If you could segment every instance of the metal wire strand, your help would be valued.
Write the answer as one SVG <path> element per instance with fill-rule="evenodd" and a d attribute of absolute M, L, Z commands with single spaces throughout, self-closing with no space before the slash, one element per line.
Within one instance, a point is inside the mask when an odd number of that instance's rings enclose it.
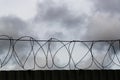
<path fill-rule="evenodd" d="M 120 41 L 119 39 L 115 40 L 97 40 L 89 41 L 71 40 L 72 41 L 64 40 L 59 40 L 55 38 L 51 38 L 48 40 L 38 40 L 30 36 L 23 36 L 17 39 L 15 39 L 12 37 L 5 35 L 0 35 L 0 51 L 0 56 L 3 56 L 4 54 L 4 57 L 0 57 L 0 68 L 2 68 L 6 66 L 9 67 L 9 65 L 6 65 L 10 62 L 9 61 L 14 59 L 21 69 L 25 70 L 28 69 L 49 69 L 49 70 L 54 69 L 60 69 L 58 70 L 65 69 L 76 69 L 74 70 L 83 69 L 107 69 L 111 67 L 113 65 L 120 67 L 120 56 L 118 55 L 120 51 Z M 19 51 L 17 51 L 17 46 L 19 42 L 24 43 L 26 42 L 29 43 L 30 50 L 28 50 L 28 53 L 22 54 L 20 54 L 25 56 L 21 58 L 19 55 L 20 55 Z M 103 54 L 100 49 L 95 49 L 94 46 L 98 43 L 105 43 L 108 45 L 101 45 L 101 47 L 106 46 L 108 46 L 108 48 L 104 48 L 107 50 L 102 50 L 107 52 Z M 99 61 L 95 55 L 96 55 L 99 54 L 104 55 L 102 60 L 101 60 L 102 62 Z M 29 62 L 29 57 L 32 62 L 33 62 L 33 67 L 28 68 L 24 67 L 28 64 L 32 64 L 32 63 Z M 3 49 L 8 53 L 3 53 L 3 51 L 1 50 L 3 46 L 7 46 L 8 48 Z M 75 49 L 81 49 L 84 48 L 84 50 L 88 50 L 85 52 L 80 51 L 82 50 L 75 51 Z M 20 47 L 18 48 L 21 48 L 28 49 L 24 45 Z M 7 42 L 10 43 L 7 45 L 3 44 Z M 98 53 L 95 53 L 94 50 L 98 51 Z M 78 46 L 78 44 L 82 44 L 82 46 Z M 117 51 L 116 50 L 116 46 L 118 46 Z M 78 59 L 75 58 L 75 53 L 76 55 L 76 56 Z M 117 42 L 119 44 L 114 44 Z M 13 63 L 13 66 L 17 64 L 15 64 Z M 87 64 L 82 64 L 84 63 L 89 63 Z M 89 58 L 86 57 L 90 56 L 89 57 Z M 31 57 L 32 54 L 32 59 Z M 65 57 L 60 57 L 63 56 Z M 58 61 L 55 60 L 57 59 Z M 63 62 L 60 61 L 62 60 Z M 82 66 L 85 65 L 84 67 Z M 24 61 L 23 59 L 24 58 Z M 86 59 L 88 60 L 85 60 Z M 96 67 L 93 67 L 94 66 Z"/>

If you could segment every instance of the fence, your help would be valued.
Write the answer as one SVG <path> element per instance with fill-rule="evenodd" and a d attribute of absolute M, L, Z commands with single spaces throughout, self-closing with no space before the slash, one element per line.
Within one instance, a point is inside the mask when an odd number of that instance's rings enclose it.
<path fill-rule="evenodd" d="M 32 70 L 40 69 L 44 70 L 48 69 L 51 70 L 55 69 L 59 70 L 64 69 L 70 70 L 89 69 L 110 69 L 115 68 L 119 69 L 120 67 L 120 58 L 119 54 L 120 46 L 120 40 L 103 40 L 89 41 L 71 40 L 73 41 L 60 40 L 53 38 L 48 39 L 50 40 L 37 40 L 34 38 L 29 36 L 25 36 L 15 39 L 6 35 L 1 35 L 0 38 L 0 66 L 1 70 L 8 69 L 12 69 L 12 70 L 16 69 L 25 70 L 31 69 Z"/>

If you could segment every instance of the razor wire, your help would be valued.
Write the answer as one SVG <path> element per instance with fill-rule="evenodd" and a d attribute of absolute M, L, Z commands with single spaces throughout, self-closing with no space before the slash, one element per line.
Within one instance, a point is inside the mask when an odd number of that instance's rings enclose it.
<path fill-rule="evenodd" d="M 56 70 L 66 69 L 70 70 L 89 69 L 108 69 L 112 67 L 114 65 L 118 67 L 120 67 L 120 54 L 119 56 L 120 48 L 120 40 L 99 40 L 89 41 L 71 40 L 72 41 L 64 40 L 59 40 L 55 38 L 51 38 L 47 40 L 38 40 L 30 36 L 23 36 L 19 38 L 15 39 L 12 37 L 5 35 L 1 35 L 0 38 L 0 67 L 1 69 L 7 66 L 9 69 L 9 65 L 6 65 L 11 62 L 12 62 L 12 66 L 16 66 L 17 65 L 21 68 L 19 69 L 25 70 L 29 69 L 34 70 L 38 69 L 45 70 L 58 69 Z"/>

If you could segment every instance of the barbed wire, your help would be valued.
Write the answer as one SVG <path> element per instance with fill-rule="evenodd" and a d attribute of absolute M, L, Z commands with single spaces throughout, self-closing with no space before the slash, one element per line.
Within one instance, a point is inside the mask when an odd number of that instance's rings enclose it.
<path fill-rule="evenodd" d="M 40 69 L 44 70 L 49 69 L 70 69 L 68 70 L 75 69 L 75 70 L 82 69 L 109 69 L 114 66 L 118 66 L 116 67 L 120 68 L 120 54 L 119 56 L 120 48 L 120 41 L 119 39 L 115 40 L 102 40 L 86 41 L 74 40 L 70 41 L 64 40 L 59 40 L 55 38 L 51 38 L 48 40 L 37 40 L 34 38 L 30 36 L 23 36 L 17 39 L 15 39 L 9 36 L 5 35 L 0 35 L 0 67 L 1 69 L 7 66 L 9 69 L 9 65 L 7 65 L 8 63 L 12 61 L 12 66 L 15 66 L 15 70 L 17 68 L 16 65 L 17 65 L 22 69 L 24 70 L 29 69 L 35 70 L 36 69 Z"/>

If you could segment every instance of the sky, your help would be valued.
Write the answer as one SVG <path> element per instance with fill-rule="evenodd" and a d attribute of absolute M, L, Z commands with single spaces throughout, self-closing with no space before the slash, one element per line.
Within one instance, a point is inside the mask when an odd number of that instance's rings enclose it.
<path fill-rule="evenodd" d="M 43 39 L 56 38 L 60 40 L 107 40 L 120 39 L 120 0 L 0 0 L 0 35 L 7 35 L 14 38 L 18 38 L 22 36 L 31 36 L 35 38 L 36 39 Z M 0 44 L 3 46 L 2 49 L 7 49 L 5 48 L 7 47 L 2 45 L 7 42 L 5 42 Z M 98 54 L 100 58 L 103 58 L 104 54 L 103 55 Z M 100 53 L 99 49 L 96 53 Z M 20 48 L 21 51 L 24 48 Z M 23 51 L 21 54 L 25 54 Z M 84 47 L 80 47 L 83 48 L 84 51 Z M 86 63 L 85 65 L 82 66 L 86 66 Z M 0 55 L 4 55 L 2 54 L 0 54 Z"/>

